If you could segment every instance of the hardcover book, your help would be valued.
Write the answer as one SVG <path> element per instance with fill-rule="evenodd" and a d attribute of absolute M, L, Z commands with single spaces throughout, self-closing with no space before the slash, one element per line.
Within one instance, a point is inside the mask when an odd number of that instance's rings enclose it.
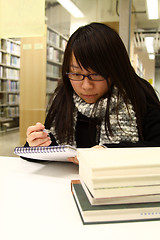
<path fill-rule="evenodd" d="M 75 201 L 82 220 L 83 224 L 89 224 L 106 223 L 125 222 L 136 221 L 140 221 L 159 220 L 160 218 L 160 202 L 144 203 L 122 204 L 100 205 L 95 206 L 91 205 L 83 189 L 81 184 L 77 184 L 72 183 L 72 190 L 73 196 Z"/>
<path fill-rule="evenodd" d="M 160 194 L 160 158 L 159 160 L 160 152 L 160 146 L 155 148 L 109 148 L 101 149 L 97 148 L 93 149 L 79 149 L 78 153 L 79 167 L 79 172 L 80 178 L 86 185 L 93 196 L 95 198 L 117 197 L 141 195 L 156 194 Z"/>

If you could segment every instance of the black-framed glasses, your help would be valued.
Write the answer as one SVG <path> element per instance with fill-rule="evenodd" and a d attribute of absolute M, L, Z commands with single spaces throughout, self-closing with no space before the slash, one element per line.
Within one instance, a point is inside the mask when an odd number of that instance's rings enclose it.
<path fill-rule="evenodd" d="M 86 77 L 90 80 L 93 81 L 103 81 L 105 80 L 101 75 L 97 74 L 89 74 L 85 75 L 85 74 L 74 73 L 68 72 L 70 73 L 66 73 L 66 74 L 70 80 L 75 81 L 80 81 L 84 80 L 85 76 Z"/>

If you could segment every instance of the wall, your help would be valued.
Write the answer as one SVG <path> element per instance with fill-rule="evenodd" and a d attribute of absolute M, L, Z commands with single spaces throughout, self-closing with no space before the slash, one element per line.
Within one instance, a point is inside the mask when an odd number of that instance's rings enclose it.
<path fill-rule="evenodd" d="M 144 78 L 149 81 L 150 81 L 151 78 L 152 80 L 152 84 L 154 87 L 155 83 L 155 60 L 150 60 L 148 56 L 148 53 L 139 49 L 137 49 L 135 48 L 134 52 L 136 55 L 137 53 L 140 61 L 141 61 L 144 68 L 144 75 L 143 79 Z"/>
<path fill-rule="evenodd" d="M 71 35 L 79 26 L 87 24 L 94 21 L 99 22 L 118 22 L 119 20 L 119 18 L 116 12 L 116 0 L 91 0 L 74 0 L 75 4 L 81 9 L 83 9 L 83 14 L 84 12 L 85 17 L 80 19 L 81 18 L 75 18 L 71 16 L 71 20 L 70 33 Z"/>
<path fill-rule="evenodd" d="M 46 9 L 46 24 L 54 29 L 68 38 L 69 36 L 70 30 L 70 26 L 71 16 L 61 5 L 57 4 L 56 6 Z"/>

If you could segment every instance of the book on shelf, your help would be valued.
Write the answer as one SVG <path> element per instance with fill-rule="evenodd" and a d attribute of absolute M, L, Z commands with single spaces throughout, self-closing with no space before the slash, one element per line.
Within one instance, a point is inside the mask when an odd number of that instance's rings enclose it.
<path fill-rule="evenodd" d="M 91 192 L 94 197 L 106 197 L 127 196 L 127 194 L 136 195 L 141 193 L 144 194 L 154 194 L 160 191 L 160 160 L 159 162 L 160 148 L 158 147 L 156 148 L 121 148 L 115 149 L 111 148 L 103 149 L 79 149 L 78 153 L 79 167 L 79 174 L 81 179 L 87 186 Z"/>
<path fill-rule="evenodd" d="M 7 68 L 5 68 L 3 72 L 3 77 L 8 79 L 19 80 L 19 70 Z"/>
<path fill-rule="evenodd" d="M 9 80 L 3 80 L 2 85 L 3 92 L 4 91 L 12 92 L 13 94 L 18 91 L 19 91 L 19 81 Z"/>
<path fill-rule="evenodd" d="M 55 47 L 47 47 L 47 59 L 55 62 L 60 62 L 60 56 L 59 58 L 60 53 L 59 55 L 59 50 L 55 49 L 53 48 Z"/>
<path fill-rule="evenodd" d="M 69 157 L 74 157 L 77 155 L 77 151 L 75 147 L 68 145 L 59 145 L 57 146 L 39 147 L 17 147 L 14 149 L 14 153 L 19 156 L 31 159 L 37 160 L 56 161 L 62 161 L 66 162 Z"/>
<path fill-rule="evenodd" d="M 2 63 L 2 52 L 0 52 L 0 63 Z"/>
<path fill-rule="evenodd" d="M 52 80 L 48 79 L 47 78 L 46 89 L 46 93 L 49 94 L 53 94 L 58 85 L 58 81 L 55 81 L 51 79 Z M 47 102 L 48 104 L 48 101 Z"/>
<path fill-rule="evenodd" d="M 61 39 L 60 47 L 61 47 L 64 52 L 65 49 L 67 44 L 67 40 L 65 39 Z"/>
<path fill-rule="evenodd" d="M 11 93 L 13 94 L 8 94 L 8 101 L 9 105 L 15 104 L 16 105 L 17 104 L 18 106 L 19 102 L 19 95 L 15 94 Z"/>
<path fill-rule="evenodd" d="M 19 117 L 19 108 L 17 105 L 16 107 L 14 103 L 14 106 L 6 107 L 4 105 L 3 110 L 3 117 L 7 118 L 11 119 L 9 118 Z"/>
<path fill-rule="evenodd" d="M 160 218 L 160 202 L 133 203 L 129 204 L 123 203 L 125 204 L 117 204 L 101 205 L 97 205 L 95 206 L 90 203 L 86 194 L 81 184 L 78 183 L 73 180 L 71 183 L 72 193 L 75 201 L 82 220 L 83 224 L 89 224 L 106 223 L 123 222 L 138 221 L 159 220 Z"/>
<path fill-rule="evenodd" d="M 4 67 L 0 66 L 0 78 L 4 77 L 3 76 L 3 68 Z"/>
<path fill-rule="evenodd" d="M 59 67 L 55 65 L 47 63 L 47 75 L 48 77 L 52 77 L 59 78 L 60 73 L 59 72 Z"/>
<path fill-rule="evenodd" d="M 20 42 L 18 41 L 13 41 L 9 39 L 4 39 L 0 40 L 2 41 L 2 46 L 1 46 L 3 50 L 5 50 L 7 53 L 14 54 L 19 56 L 20 54 Z"/>
<path fill-rule="evenodd" d="M 55 47 L 59 47 L 60 41 L 60 37 L 58 33 L 56 33 L 53 29 L 52 31 L 49 27 L 49 29 L 47 29 L 47 37 L 49 44 L 53 44 Z"/>

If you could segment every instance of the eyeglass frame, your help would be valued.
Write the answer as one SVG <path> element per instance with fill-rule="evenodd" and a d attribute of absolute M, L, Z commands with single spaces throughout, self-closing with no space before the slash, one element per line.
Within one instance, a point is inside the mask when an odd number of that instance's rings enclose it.
<path fill-rule="evenodd" d="M 100 75 L 95 73 L 84 75 L 86 74 L 72 73 L 68 72 L 70 73 L 68 73 L 66 72 L 67 77 L 69 74 L 72 75 L 77 75 L 82 76 L 82 79 L 80 80 L 75 80 L 68 77 L 70 80 L 80 82 L 78 81 L 83 81 L 86 76 L 90 81 L 97 82 L 104 81 L 105 79 L 98 80 L 94 80 L 89 77 L 92 75 Z"/>

